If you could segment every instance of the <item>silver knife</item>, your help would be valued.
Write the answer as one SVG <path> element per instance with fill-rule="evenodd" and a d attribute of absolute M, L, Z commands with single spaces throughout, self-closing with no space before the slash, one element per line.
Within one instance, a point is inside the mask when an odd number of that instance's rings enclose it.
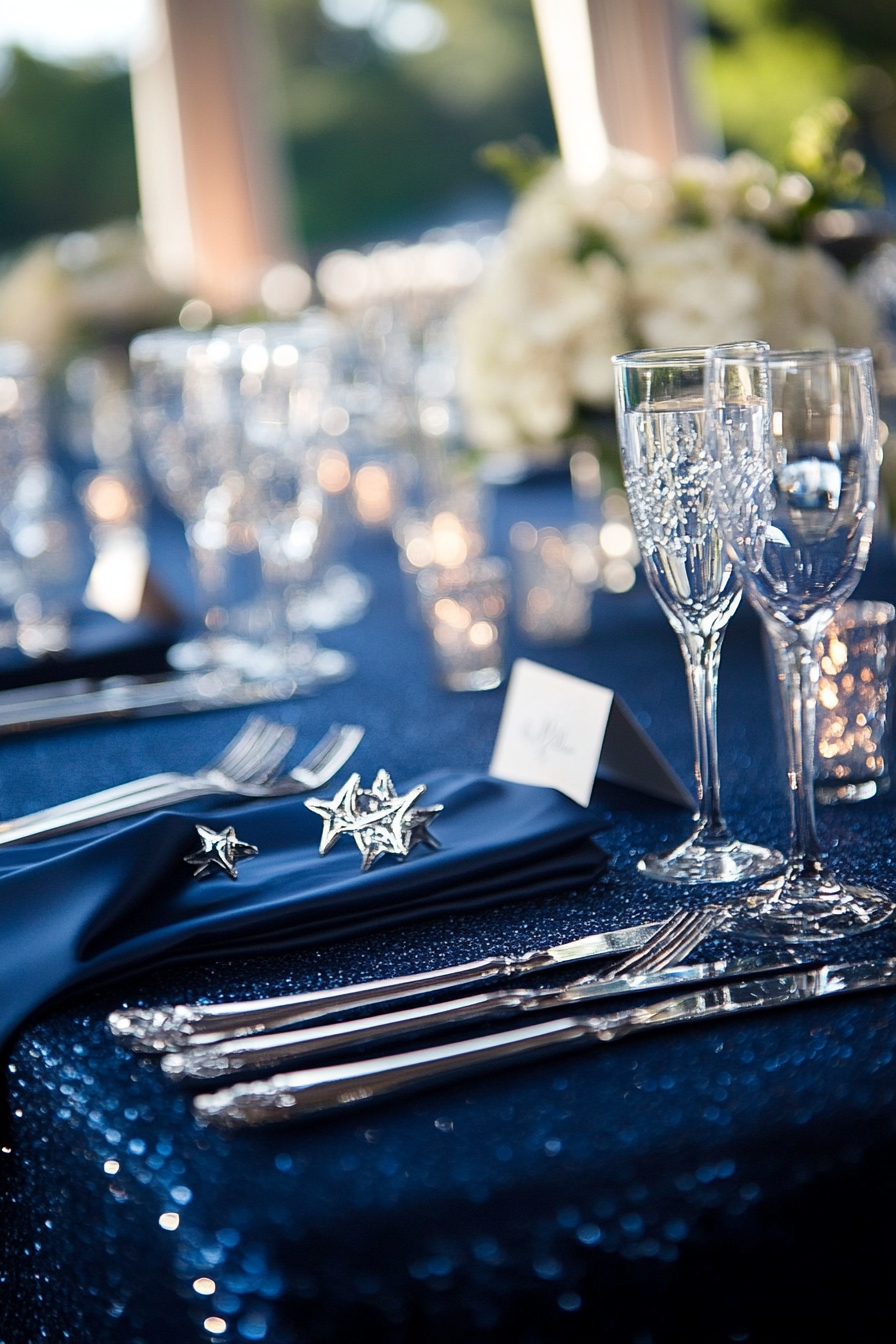
<path fill-rule="evenodd" d="M 440 991 L 478 985 L 497 979 L 540 971 L 568 963 L 624 953 L 642 947 L 664 920 L 597 934 L 516 957 L 493 957 L 441 969 L 329 989 L 242 1003 L 160 1005 L 152 1008 L 128 1007 L 111 1013 L 107 1021 L 114 1035 L 125 1040 L 136 1051 L 151 1053 L 178 1051 L 190 1046 L 206 1045 L 232 1037 L 244 1037 L 299 1023 L 321 1020 L 347 1010 L 368 1007 Z"/>
<path fill-rule="evenodd" d="M 163 1056 L 161 1069 L 174 1078 L 203 1079 L 275 1066 L 336 1049 L 360 1048 L 432 1029 L 441 1029 L 520 1012 L 551 1010 L 603 998 L 718 980 L 765 974 L 799 964 L 787 948 L 776 961 L 761 957 L 734 958 L 672 966 L 656 972 L 605 979 L 593 974 L 566 985 L 539 989 L 500 990 L 383 1014 L 249 1038 L 232 1038 L 204 1046 L 195 1046 Z M 818 957 L 801 964 L 817 965 Z"/>
<path fill-rule="evenodd" d="M 717 985 L 697 992 L 603 1016 L 574 1015 L 475 1039 L 468 1039 L 372 1060 L 356 1061 L 296 1071 L 253 1082 L 242 1083 L 194 1098 L 193 1107 L 197 1119 L 233 1128 L 285 1119 L 313 1116 L 346 1108 L 354 1103 L 393 1095 L 410 1088 L 440 1083 L 478 1069 L 596 1041 L 608 1043 L 642 1030 L 709 1020 L 747 1011 L 777 1008 L 832 995 L 891 987 L 896 983 L 896 959 L 841 964 L 788 972 L 775 976 Z"/>
<path fill-rule="evenodd" d="M 324 676 L 316 672 L 312 677 L 292 673 L 264 680 L 247 680 L 218 671 L 145 677 L 120 677 L 97 681 L 83 679 L 41 686 L 37 688 L 0 692 L 0 735 L 68 725 L 107 718 L 146 717 L 280 702 L 312 692 L 321 685 L 347 676 L 353 666 L 347 658 L 339 675 Z"/>

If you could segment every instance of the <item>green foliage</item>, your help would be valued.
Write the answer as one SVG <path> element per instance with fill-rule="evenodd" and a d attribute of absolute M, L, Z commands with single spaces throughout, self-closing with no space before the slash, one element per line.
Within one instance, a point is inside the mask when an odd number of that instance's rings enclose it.
<path fill-rule="evenodd" d="M 86 228 L 118 218 L 135 216 L 138 208 L 137 185 L 128 75 L 101 69 L 73 69 L 47 64 L 17 50 L 12 53 L 10 69 L 0 91 L 0 252 L 15 247 L 36 236 Z"/>
<path fill-rule="evenodd" d="M 511 142 L 492 142 L 481 147 L 476 153 L 476 162 L 500 179 L 516 195 L 522 194 L 554 161 L 553 156 L 546 155 L 540 143 L 533 136 L 521 136 Z"/>
<path fill-rule="evenodd" d="M 617 251 L 608 235 L 603 231 L 594 226 L 589 226 L 580 229 L 574 253 L 575 260 L 581 264 L 591 256 L 601 254 L 610 256 L 622 267 L 625 263 Z"/>
<path fill-rule="evenodd" d="M 855 119 L 846 103 L 836 98 L 830 98 L 809 109 L 794 121 L 786 154 L 791 166 L 806 176 L 813 186 L 812 204 L 815 210 L 834 204 L 860 203 L 874 205 L 880 204 L 882 197 L 878 184 L 868 174 L 865 158 L 857 149 L 844 146 L 844 136 L 855 124 Z"/>
<path fill-rule="evenodd" d="M 779 167 L 785 167 L 792 123 L 809 108 L 833 97 L 843 97 L 848 87 L 848 61 L 836 38 L 811 28 L 774 25 L 747 30 L 735 41 L 713 44 L 710 69 L 728 148 L 750 147 Z"/>
<path fill-rule="evenodd" d="M 816 191 L 808 212 L 833 203 L 874 203 L 880 196 L 866 174 L 856 145 L 866 148 L 883 164 L 896 162 L 896 6 L 888 0 L 732 0 L 704 0 L 712 38 L 698 65 L 700 82 L 707 97 L 714 94 L 728 148 L 749 147 L 773 162 L 779 168 L 796 168 L 812 181 Z M 849 103 L 859 116 L 849 115 Z"/>
<path fill-rule="evenodd" d="M 549 146 L 556 140 L 529 0 L 434 0 L 449 28 L 445 43 L 433 51 L 403 57 L 381 51 L 367 32 L 338 29 L 326 23 L 315 0 L 263 0 L 275 38 L 277 103 L 285 155 L 294 177 L 296 222 L 311 250 L 373 239 L 441 211 L 463 210 L 465 201 L 495 191 L 494 177 L 476 157 L 477 148 L 488 141 L 511 141 L 527 131 Z"/>

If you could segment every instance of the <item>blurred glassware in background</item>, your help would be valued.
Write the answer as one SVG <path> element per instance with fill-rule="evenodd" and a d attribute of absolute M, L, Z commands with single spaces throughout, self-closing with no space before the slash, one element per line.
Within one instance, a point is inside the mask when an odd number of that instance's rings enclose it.
<path fill-rule="evenodd" d="M 367 253 L 338 251 L 325 256 L 317 270 L 317 283 L 326 302 L 349 325 L 356 343 L 357 359 L 374 367 L 381 397 L 378 415 L 380 440 L 391 444 L 397 494 L 393 502 L 393 520 L 405 505 L 423 508 L 450 492 L 454 485 L 454 461 L 465 449 L 462 419 L 457 396 L 457 349 L 452 315 L 459 298 L 477 280 L 496 241 L 494 230 L 474 224 L 430 231 L 417 244 L 380 243 Z"/>
<path fill-rule="evenodd" d="M 624 593 L 632 588 L 636 580 L 636 568 L 640 561 L 640 553 L 632 522 L 631 513 L 626 492 L 620 489 L 611 489 L 604 493 L 601 503 L 602 521 L 598 529 L 597 548 L 599 571 L 598 587 L 612 593 Z"/>
<path fill-rule="evenodd" d="M 516 621 L 520 630 L 532 641 L 547 644 L 575 643 L 587 634 L 591 625 L 591 599 L 599 579 L 596 529 L 587 524 L 577 524 L 562 533 L 553 527 L 537 529 L 529 522 L 517 522 L 510 531 Z"/>
<path fill-rule="evenodd" d="M 887 722 L 890 694 L 890 681 L 896 637 L 896 608 L 885 602 L 848 601 L 838 610 L 819 643 L 820 675 L 817 690 L 815 797 L 822 802 L 858 801 L 870 798 L 890 788 L 891 733 Z"/>
<path fill-rule="evenodd" d="M 214 665 L 235 668 L 248 676 L 269 676 L 280 671 L 299 676 L 303 685 L 347 675 L 352 666 L 344 654 L 319 648 L 310 632 L 298 637 L 289 616 L 320 563 L 328 522 L 328 492 L 307 476 L 309 448 L 327 428 L 327 391 L 338 333 L 332 317 L 311 312 L 293 324 L 224 328 L 201 334 L 174 330 L 146 333 L 130 346 L 138 438 L 150 473 L 184 523 L 196 565 L 207 634 L 171 650 L 170 662 L 185 671 Z M 351 611 L 354 620 L 364 610 L 355 593 Z"/>
<path fill-rule="evenodd" d="M 469 562 L 450 569 L 429 568 L 418 574 L 417 585 L 421 611 L 432 638 L 432 647 L 441 683 L 451 691 L 478 691 L 495 689 L 503 682 L 506 619 L 509 597 L 508 567 L 502 559 L 490 557 Z"/>
<path fill-rule="evenodd" d="M 63 426 L 65 443 L 73 459 L 87 468 L 76 481 L 76 492 L 88 523 L 95 557 L 83 598 L 86 607 L 109 613 L 124 622 L 136 619 L 142 607 L 149 566 L 149 548 L 144 526 L 144 476 L 133 444 L 131 396 L 127 385 L 127 366 L 107 354 L 82 355 L 68 363 L 64 379 L 66 398 Z"/>
<path fill-rule="evenodd" d="M 84 579 L 78 553 L 75 523 L 66 496 L 66 485 L 48 454 L 45 395 L 31 352 L 19 342 L 0 343 L 0 524 L 0 647 L 17 648 L 34 658 L 61 653 L 68 646 L 71 612 L 79 602 Z"/>
<path fill-rule="evenodd" d="M 885 352 L 876 348 L 876 376 L 881 399 L 896 397 L 896 244 L 886 241 L 860 263 L 855 272 L 856 286 L 873 306 L 877 313 L 881 324 L 883 340 L 886 345 L 886 358 L 880 358 Z"/>
<path fill-rule="evenodd" d="M 613 593 L 627 592 L 636 582 L 636 567 L 640 558 L 625 491 L 614 489 L 600 494 L 600 469 L 596 457 L 588 451 L 576 451 L 569 460 L 574 493 L 589 521 L 578 522 L 563 530 L 553 527 L 536 528 L 530 521 L 519 521 L 511 528 L 510 535 L 516 625 L 525 636 L 536 643 L 561 644 L 574 642 L 586 636 L 591 626 L 592 595 L 598 588 Z"/>
<path fill-rule="evenodd" d="M 429 569 L 451 571 L 479 559 L 487 549 L 481 513 L 482 493 L 477 484 L 470 482 L 462 489 L 456 490 L 451 496 L 432 503 L 427 510 L 407 510 L 396 520 L 394 535 L 399 547 L 399 565 L 405 580 L 408 614 L 415 620 L 419 614 L 417 580 L 420 574 Z"/>

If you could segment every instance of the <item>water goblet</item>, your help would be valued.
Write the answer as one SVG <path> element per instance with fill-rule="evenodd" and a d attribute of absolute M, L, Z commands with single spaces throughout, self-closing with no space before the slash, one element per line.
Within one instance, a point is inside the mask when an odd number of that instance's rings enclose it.
<path fill-rule="evenodd" d="M 650 588 L 679 639 L 686 667 L 695 740 L 695 776 L 699 809 L 696 828 L 685 842 L 666 854 L 648 854 L 639 860 L 638 869 L 654 879 L 685 884 L 734 882 L 767 874 L 784 861 L 775 850 L 741 842 L 731 835 L 721 815 L 716 722 L 718 669 L 725 627 L 740 601 L 741 591 L 723 543 L 710 484 L 713 463 L 706 446 L 705 348 L 670 351 L 642 351 L 614 357 L 618 427 L 633 524 Z"/>
<path fill-rule="evenodd" d="M 782 872 L 760 884 L 732 915 L 730 927 L 754 936 L 778 938 L 790 943 L 836 938 L 877 926 L 894 911 L 892 899 L 868 885 L 843 882 L 823 863 L 815 823 L 813 778 L 816 697 L 819 677 L 818 643 L 838 606 L 851 594 L 864 568 L 872 533 L 880 459 L 877 403 L 870 350 L 770 352 L 719 347 L 711 352 L 707 372 L 707 402 L 711 415 L 711 444 L 716 464 L 713 491 L 726 544 L 750 602 L 761 616 L 772 646 L 783 703 L 791 816 L 791 849 Z"/>

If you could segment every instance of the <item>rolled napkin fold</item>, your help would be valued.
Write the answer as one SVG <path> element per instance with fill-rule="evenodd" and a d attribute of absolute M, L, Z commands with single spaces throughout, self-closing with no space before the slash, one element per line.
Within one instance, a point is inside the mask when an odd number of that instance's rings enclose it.
<path fill-rule="evenodd" d="M 432 829 L 442 846 L 437 852 L 420 845 L 402 862 L 387 856 L 371 872 L 360 873 L 356 845 L 344 843 L 324 857 L 319 856 L 320 822 L 298 797 L 210 812 L 161 812 L 88 839 L 67 837 L 0 851 L 0 1043 L 44 1002 L 77 986 L 113 978 L 135 968 L 212 954 L 262 951 L 363 932 L 408 917 L 436 914 L 573 887 L 595 878 L 606 867 L 606 857 L 590 837 L 602 825 L 595 815 L 556 792 L 470 774 L 441 772 L 426 777 L 425 804 L 444 804 Z M 199 883 L 183 860 L 195 849 L 197 821 L 220 831 L 232 824 L 241 840 L 258 847 L 259 855 L 240 867 L 238 883 L 222 872 Z"/>

